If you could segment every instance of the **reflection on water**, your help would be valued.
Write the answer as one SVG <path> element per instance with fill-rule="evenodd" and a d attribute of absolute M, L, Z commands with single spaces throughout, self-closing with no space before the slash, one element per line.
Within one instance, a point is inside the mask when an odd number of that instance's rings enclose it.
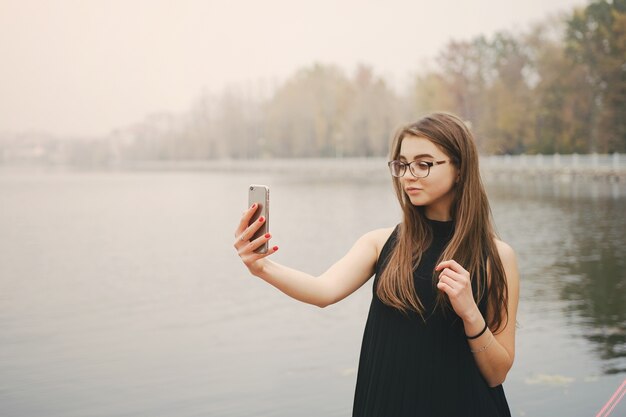
<path fill-rule="evenodd" d="M 351 178 L 318 180 L 312 175 L 189 173 L 0 173 L 0 412 L 4 416 L 205 416 L 344 416 L 350 414 L 360 342 L 371 295 L 371 282 L 345 300 L 324 310 L 294 302 L 246 273 L 232 250 L 233 228 L 247 202 L 246 191 L 249 183 L 268 183 L 272 188 L 272 232 L 280 249 L 277 260 L 317 275 L 345 252 L 360 235 L 375 228 L 392 226 L 399 220 L 399 211 L 388 180 Z M 489 182 L 488 187 L 499 235 L 516 249 L 522 277 L 516 361 L 504 387 L 514 416 L 590 416 L 597 412 L 626 375 L 624 262 L 626 195 L 623 183 Z M 626 415 L 626 405 L 620 404 L 613 414 Z"/>
<path fill-rule="evenodd" d="M 591 342 L 594 351 L 599 358 L 602 372 L 606 374 L 626 373 L 626 277 L 626 260 L 623 255 L 626 244 L 626 196 L 623 191 L 624 184 L 612 182 L 563 182 L 546 180 L 541 182 L 508 184 L 492 184 L 490 190 L 495 204 L 504 201 L 519 201 L 520 194 L 527 201 L 534 201 L 538 204 L 548 203 L 551 209 L 557 209 L 559 219 L 554 218 L 554 224 L 539 232 L 542 254 L 534 254 L 541 259 L 548 253 L 552 264 L 546 265 L 552 272 L 549 276 L 554 279 L 554 286 L 559 298 L 566 302 L 561 307 L 570 325 L 580 330 L 580 335 Z M 544 284 L 535 290 L 534 296 L 541 296 L 547 289 Z M 538 216 L 551 218 L 546 206 Z"/>
<path fill-rule="evenodd" d="M 612 200 L 580 202 L 571 222 L 571 233 L 573 237 L 571 245 L 562 247 L 562 253 L 557 264 L 564 271 L 560 294 L 563 299 L 569 301 L 567 311 L 572 316 L 576 317 L 587 330 L 584 335 L 594 344 L 594 349 L 603 361 L 603 372 L 608 373 L 626 372 L 626 303 L 626 261 L 624 257 L 624 233 L 626 229 L 626 219 L 623 206 Z M 604 218 L 598 219 L 598 213 L 602 213 Z"/>

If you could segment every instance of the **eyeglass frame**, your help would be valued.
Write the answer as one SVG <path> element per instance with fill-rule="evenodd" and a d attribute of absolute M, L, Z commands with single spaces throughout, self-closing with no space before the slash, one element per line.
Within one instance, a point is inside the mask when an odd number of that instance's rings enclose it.
<path fill-rule="evenodd" d="M 430 162 L 428 161 L 416 161 L 416 160 L 409 162 L 403 162 L 399 160 L 392 160 L 387 164 L 391 174 L 394 178 L 402 178 L 406 174 L 407 168 L 411 175 L 415 178 L 425 178 L 429 176 L 431 168 L 434 166 L 444 164 L 450 161 L 449 160 L 435 161 Z M 418 176 L 413 172 L 413 168 L 410 166 L 414 164 L 426 164 L 428 167 L 428 173 L 424 176 Z M 391 167 L 391 163 L 396 163 L 402 165 L 402 174 L 397 176 L 393 174 Z"/>

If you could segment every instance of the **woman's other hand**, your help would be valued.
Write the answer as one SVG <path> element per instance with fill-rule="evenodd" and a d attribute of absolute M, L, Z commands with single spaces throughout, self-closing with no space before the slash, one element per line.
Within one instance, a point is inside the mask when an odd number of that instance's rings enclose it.
<path fill-rule="evenodd" d="M 447 294 L 454 310 L 459 317 L 465 321 L 474 316 L 478 310 L 476 303 L 473 296 L 470 276 L 469 272 L 454 260 L 447 260 L 436 266 L 435 271 L 440 272 L 437 288 Z"/>

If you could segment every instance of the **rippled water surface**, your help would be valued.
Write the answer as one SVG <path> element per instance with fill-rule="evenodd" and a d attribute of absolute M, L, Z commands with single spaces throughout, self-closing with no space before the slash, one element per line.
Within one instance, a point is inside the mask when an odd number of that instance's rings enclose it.
<path fill-rule="evenodd" d="M 2 171 L 0 179 L 0 416 L 29 416 L 348 416 L 351 410 L 361 338 L 371 296 L 371 282 L 340 303 L 325 309 L 300 304 L 246 273 L 232 248 L 234 227 L 247 204 L 246 188 L 251 182 L 271 185 L 273 243 L 281 246 L 275 260 L 317 275 L 345 253 L 360 235 L 375 228 L 392 226 L 400 220 L 397 204 L 387 181 L 315 180 L 315 176 L 282 176 L 204 172 L 53 173 Z M 517 252 L 522 278 L 516 362 L 504 385 L 513 416 L 587 416 L 596 414 L 626 377 L 626 235 L 626 195 L 623 184 L 593 183 L 553 183 L 548 180 L 536 185 L 522 182 L 488 185 L 498 232 Z M 626 404 L 620 404 L 612 415 L 626 415 Z"/>

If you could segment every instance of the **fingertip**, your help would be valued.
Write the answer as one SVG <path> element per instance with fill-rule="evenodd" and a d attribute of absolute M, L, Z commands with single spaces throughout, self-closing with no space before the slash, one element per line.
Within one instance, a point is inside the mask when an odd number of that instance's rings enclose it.
<path fill-rule="evenodd" d="M 449 264 L 450 261 L 448 260 L 444 260 L 439 263 L 438 262 L 437 268 L 441 269 L 442 268 Z"/>
<path fill-rule="evenodd" d="M 279 247 L 277 246 L 275 246 L 272 248 L 273 252 L 274 252 L 278 251 Z"/>

